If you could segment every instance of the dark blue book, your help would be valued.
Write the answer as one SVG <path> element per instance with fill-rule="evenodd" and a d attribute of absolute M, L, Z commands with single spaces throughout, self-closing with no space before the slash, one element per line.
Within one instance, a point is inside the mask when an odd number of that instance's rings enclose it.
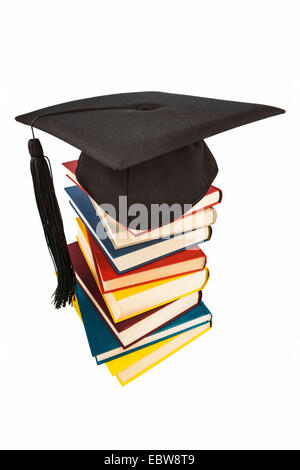
<path fill-rule="evenodd" d="M 98 364 L 110 361 L 116 358 L 148 346 L 181 333 L 205 324 L 209 324 L 212 320 L 212 315 L 203 302 L 153 333 L 144 338 L 129 348 L 124 349 L 117 340 L 110 329 L 101 317 L 79 285 L 77 283 L 76 290 L 76 295 L 81 315 L 84 325 L 92 356 L 94 356 Z"/>
<path fill-rule="evenodd" d="M 212 231 L 210 226 L 203 227 L 183 234 L 178 234 L 165 239 L 157 239 L 117 249 L 113 245 L 99 217 L 88 196 L 77 186 L 72 186 L 65 189 L 70 199 L 70 204 L 85 225 L 108 259 L 112 264 L 118 273 L 126 272 L 154 261 L 165 257 L 192 246 L 201 243 L 210 239 Z"/>

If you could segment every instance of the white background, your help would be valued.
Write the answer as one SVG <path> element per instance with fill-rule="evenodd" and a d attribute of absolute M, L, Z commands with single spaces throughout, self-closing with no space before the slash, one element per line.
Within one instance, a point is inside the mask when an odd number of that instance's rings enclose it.
<path fill-rule="evenodd" d="M 124 1 L 11 1 L 1 5 L 1 218 L 0 447 L 7 449 L 274 449 L 299 448 L 300 392 L 299 365 L 300 355 L 299 260 L 299 2 L 295 1 Z M 219 164 L 219 174 L 214 183 L 223 189 L 224 199 L 220 206 L 212 240 L 205 245 L 211 277 L 203 298 L 214 315 L 214 329 L 123 389 L 104 366 L 97 367 L 91 356 L 82 324 L 71 307 L 56 312 L 49 300 L 56 283 L 34 200 L 27 148 L 30 130 L 14 121 L 14 116 L 49 105 L 80 98 L 111 93 L 154 90 L 269 104 L 285 108 L 288 113 L 209 138 L 207 142 Z M 76 231 L 74 216 L 64 193 L 65 178 L 60 163 L 78 157 L 78 150 L 40 132 L 43 147 L 53 164 L 57 194 L 64 217 L 68 241 L 74 241 Z"/>

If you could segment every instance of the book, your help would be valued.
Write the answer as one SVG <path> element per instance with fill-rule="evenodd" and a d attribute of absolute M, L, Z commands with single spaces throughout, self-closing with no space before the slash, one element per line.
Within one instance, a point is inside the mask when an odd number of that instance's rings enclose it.
<path fill-rule="evenodd" d="M 107 235 L 103 225 L 88 197 L 80 188 L 76 186 L 65 188 L 70 200 L 70 204 L 80 218 L 86 226 L 97 243 L 99 244 L 107 258 L 113 265 L 115 269 L 118 273 L 126 272 L 182 250 L 182 249 L 196 245 L 210 239 L 212 232 L 211 226 L 205 227 L 181 234 L 175 235 L 167 239 L 158 239 L 119 249 L 115 249 L 110 239 Z"/>
<path fill-rule="evenodd" d="M 69 245 L 68 246 L 72 262 L 75 272 L 77 282 L 91 303 L 98 314 L 110 329 L 119 344 L 126 348 L 153 332 L 182 315 L 185 312 L 197 306 L 201 300 L 201 292 L 189 295 L 163 306 L 149 311 L 129 319 L 116 323 L 114 322 L 111 314 L 102 296 L 94 278 L 80 249 L 76 242 Z"/>
<path fill-rule="evenodd" d="M 143 374 L 185 346 L 211 329 L 211 324 L 205 324 L 181 333 L 173 337 L 164 340 L 158 343 L 151 345 L 146 348 L 133 352 L 125 356 L 116 359 L 106 364 L 112 375 L 116 376 L 122 386 L 127 384 Z"/>
<path fill-rule="evenodd" d="M 109 327 L 107 325 L 104 320 L 99 314 L 81 287 L 77 283 L 76 288 L 76 298 L 88 340 L 92 356 L 95 358 L 98 365 L 126 355 L 147 347 L 168 338 L 170 338 L 184 331 L 196 328 L 201 325 L 209 327 L 212 320 L 212 315 L 203 302 L 187 312 L 182 314 L 176 319 L 140 340 L 126 349 L 121 346 Z"/>
<path fill-rule="evenodd" d="M 102 293 L 106 293 L 117 290 L 136 285 L 144 284 L 156 280 L 166 279 L 171 277 L 204 269 L 206 265 L 206 256 L 201 249 L 197 245 L 189 249 L 183 250 L 174 254 L 148 264 L 124 274 L 117 274 L 111 264 L 107 259 L 99 245 L 95 241 L 86 228 L 81 219 L 77 218 L 78 228 L 78 235 L 77 239 Z"/>
<path fill-rule="evenodd" d="M 146 284 L 130 287 L 104 294 L 103 297 L 109 309 L 115 323 L 138 315 L 152 309 L 157 308 L 165 304 L 194 293 L 203 290 L 209 278 L 209 271 L 206 266 L 204 270 L 156 281 L 150 282 Z"/>
<path fill-rule="evenodd" d="M 122 243 L 126 247 L 126 239 L 128 244 L 134 243 L 134 238 L 136 243 L 141 240 L 145 241 L 151 239 L 158 238 L 185 231 L 194 229 L 204 225 L 210 225 L 214 223 L 216 218 L 216 211 L 209 211 L 205 213 L 206 209 L 211 208 L 222 201 L 222 191 L 218 188 L 211 185 L 206 195 L 195 205 L 180 218 L 171 223 L 157 229 L 139 230 L 124 226 L 110 216 L 89 196 L 91 201 L 95 208 L 112 240 L 117 244 Z M 70 180 L 81 188 L 85 192 L 86 192 L 78 182 L 75 174 L 78 160 L 63 163 L 66 173 Z M 203 223 L 206 217 L 212 217 L 212 223 Z"/>
<path fill-rule="evenodd" d="M 94 257 L 92 253 L 91 247 L 88 236 L 88 231 L 85 226 L 81 219 L 77 218 L 76 217 L 76 221 L 78 225 L 78 235 L 76 238 L 79 246 L 87 264 L 98 286 L 98 287 L 102 294 L 104 293 L 103 287 L 98 275 Z M 110 263 L 107 261 L 108 265 Z M 100 246 L 99 249 L 100 251 Z"/>

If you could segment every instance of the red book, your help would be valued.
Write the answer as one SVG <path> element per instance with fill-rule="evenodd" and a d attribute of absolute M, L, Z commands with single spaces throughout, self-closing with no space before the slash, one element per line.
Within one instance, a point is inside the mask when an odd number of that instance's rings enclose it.
<path fill-rule="evenodd" d="M 197 305 L 201 300 L 202 295 L 201 291 L 183 297 L 160 307 L 150 310 L 139 315 L 117 323 L 114 322 L 92 274 L 79 247 L 78 243 L 74 242 L 68 246 L 72 263 L 76 276 L 77 281 L 92 303 L 123 347 L 127 348 L 149 334 L 159 329 L 163 326 Z"/>
<path fill-rule="evenodd" d="M 165 279 L 201 270 L 206 266 L 206 256 L 198 246 L 193 247 L 192 249 L 184 250 L 133 270 L 128 273 L 121 274 L 117 274 L 104 254 L 91 235 L 88 233 L 89 240 L 96 268 L 98 278 L 103 288 L 103 292 L 105 293 L 136 285 L 143 284 L 157 280 Z"/>

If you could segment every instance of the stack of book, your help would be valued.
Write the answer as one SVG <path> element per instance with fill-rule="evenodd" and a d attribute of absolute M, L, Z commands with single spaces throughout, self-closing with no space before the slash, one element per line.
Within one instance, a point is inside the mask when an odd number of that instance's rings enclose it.
<path fill-rule="evenodd" d="M 78 232 L 77 241 L 68 246 L 77 281 L 74 307 L 83 322 L 92 354 L 98 364 L 105 363 L 111 373 L 124 385 L 133 380 L 190 342 L 209 330 L 212 326 L 212 315 L 202 300 L 202 292 L 209 278 L 209 271 L 206 265 L 206 256 L 198 245 L 210 239 L 212 232 L 211 226 L 216 222 L 216 210 L 214 206 L 221 201 L 222 191 L 212 185 L 204 197 L 189 211 L 180 218 L 166 225 L 148 231 L 134 230 L 117 222 L 96 203 L 77 182 L 75 174 L 77 161 L 64 163 L 68 178 L 75 184 L 66 189 L 72 207 L 77 215 Z"/>

